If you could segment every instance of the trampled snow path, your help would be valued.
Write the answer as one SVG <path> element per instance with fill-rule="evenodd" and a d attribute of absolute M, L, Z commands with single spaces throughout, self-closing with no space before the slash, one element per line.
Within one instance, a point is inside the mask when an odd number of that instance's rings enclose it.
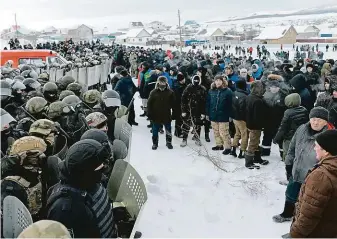
<path fill-rule="evenodd" d="M 226 173 L 218 170 L 204 157 L 200 157 L 192 148 L 199 149 L 189 137 L 188 145 L 191 147 L 180 148 L 181 139 L 173 138 L 173 150 L 167 149 L 165 145 L 165 135 L 160 135 L 159 146 L 155 152 L 151 150 L 152 142 L 146 119 L 138 117 L 141 112 L 140 106 L 141 102 L 136 95 L 135 105 L 138 125 L 133 127 L 131 154 L 131 163 L 141 175 L 147 188 L 148 198 L 137 229 L 143 233 L 143 237 L 279 237 L 289 231 L 290 223 L 277 224 L 272 221 L 272 216 L 282 211 L 284 202 L 284 195 L 286 187 L 279 184 L 278 181 L 285 179 L 284 165 L 280 160 L 278 153 L 278 147 L 274 145 L 272 156 L 266 157 L 271 163 L 266 166 L 262 166 L 260 170 L 249 170 L 244 168 L 244 160 L 221 155 L 224 167 L 230 172 Z M 202 140 L 212 154 L 218 155 L 210 150 L 214 143 L 213 135 L 211 135 L 211 143 L 205 143 L 202 130 Z"/>

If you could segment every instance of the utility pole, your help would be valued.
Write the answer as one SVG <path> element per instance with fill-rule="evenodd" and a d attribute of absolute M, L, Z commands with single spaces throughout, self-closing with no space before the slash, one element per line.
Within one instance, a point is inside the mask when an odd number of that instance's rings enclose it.
<path fill-rule="evenodd" d="M 181 21 L 180 15 L 180 11 L 178 8 L 178 13 L 179 27 L 180 42 L 180 53 L 182 53 L 182 36 Z"/>
<path fill-rule="evenodd" d="M 15 33 L 17 39 L 18 37 L 18 27 L 17 23 L 16 12 L 14 16 L 15 18 Z"/>

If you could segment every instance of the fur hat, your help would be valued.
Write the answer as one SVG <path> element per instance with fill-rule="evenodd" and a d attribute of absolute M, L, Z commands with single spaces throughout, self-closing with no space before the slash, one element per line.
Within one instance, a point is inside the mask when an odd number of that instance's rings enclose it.
<path fill-rule="evenodd" d="M 321 133 L 316 136 L 316 141 L 320 146 L 322 148 L 333 156 L 337 156 L 337 149 L 336 145 L 337 137 L 337 130 L 335 129 L 333 130 L 327 130 Z"/>
<path fill-rule="evenodd" d="M 329 115 L 329 111 L 326 109 L 320 106 L 316 107 L 314 107 L 310 112 L 309 116 L 310 120 L 312 118 L 318 118 L 322 119 L 326 121 L 328 121 Z"/>

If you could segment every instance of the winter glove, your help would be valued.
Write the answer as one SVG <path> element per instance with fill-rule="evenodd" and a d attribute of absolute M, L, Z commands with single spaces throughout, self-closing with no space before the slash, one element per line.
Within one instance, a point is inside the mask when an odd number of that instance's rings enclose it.
<path fill-rule="evenodd" d="M 293 165 L 286 165 L 285 167 L 286 171 L 286 175 L 288 182 L 289 180 L 290 179 L 292 175 L 292 171 Z"/>
<path fill-rule="evenodd" d="M 182 117 L 184 118 L 188 115 L 186 113 L 182 113 Z"/>

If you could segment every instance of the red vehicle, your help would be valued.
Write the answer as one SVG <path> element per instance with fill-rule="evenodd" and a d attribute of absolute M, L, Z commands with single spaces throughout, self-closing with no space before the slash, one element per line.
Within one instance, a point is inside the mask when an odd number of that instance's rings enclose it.
<path fill-rule="evenodd" d="M 35 64 L 45 62 L 48 66 L 52 64 L 53 63 L 63 64 L 67 63 L 67 61 L 55 51 L 47 50 L 1 50 L 0 53 L 0 66 L 6 65 L 4 64 L 10 60 L 14 61 L 13 62 L 12 68 L 16 68 L 20 65 L 25 64 Z"/>

